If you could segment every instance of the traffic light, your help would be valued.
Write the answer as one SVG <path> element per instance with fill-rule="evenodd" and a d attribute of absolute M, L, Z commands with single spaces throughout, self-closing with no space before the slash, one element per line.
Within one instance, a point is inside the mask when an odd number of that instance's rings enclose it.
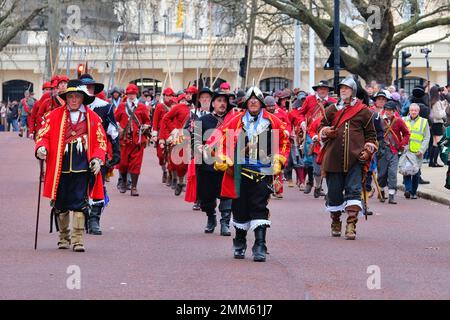
<path fill-rule="evenodd" d="M 402 69 L 401 74 L 402 72 L 402 78 L 405 78 L 406 75 L 410 73 L 412 71 L 406 68 L 412 63 L 406 59 L 411 58 L 411 54 L 404 51 L 402 51 L 402 55 L 401 59 L 402 59 L 401 65 Z"/>
<path fill-rule="evenodd" d="M 245 58 L 242 58 L 240 62 L 240 66 L 239 75 L 240 77 L 245 78 L 246 76 L 247 62 Z"/>
<path fill-rule="evenodd" d="M 83 64 L 79 64 L 77 70 L 77 74 L 79 79 L 85 72 L 85 65 Z"/>
<path fill-rule="evenodd" d="M 239 76 L 243 78 L 247 77 L 246 76 L 247 69 L 248 53 L 248 46 L 245 46 L 245 54 L 243 58 L 241 59 L 240 63 Z"/>

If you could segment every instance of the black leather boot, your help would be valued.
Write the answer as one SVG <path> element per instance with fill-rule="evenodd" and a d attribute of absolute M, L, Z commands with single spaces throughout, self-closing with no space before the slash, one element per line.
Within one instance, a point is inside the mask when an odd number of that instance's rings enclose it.
<path fill-rule="evenodd" d="M 137 190 L 137 186 L 139 175 L 137 174 L 131 174 L 132 185 L 131 188 L 131 196 L 139 196 L 139 194 Z"/>
<path fill-rule="evenodd" d="M 444 187 L 447 189 L 450 189 L 450 168 L 449 171 L 447 173 L 446 183 Z"/>
<path fill-rule="evenodd" d="M 257 262 L 265 262 L 266 258 L 267 249 L 266 244 L 266 226 L 259 226 L 254 230 L 255 236 L 255 242 L 252 248 L 253 254 L 253 260 Z"/>
<path fill-rule="evenodd" d="M 380 202 L 384 203 L 386 199 L 385 195 L 385 191 L 383 190 L 381 190 L 380 193 Z"/>
<path fill-rule="evenodd" d="M 172 172 L 170 171 L 169 170 L 168 175 L 166 181 L 166 186 L 170 187 L 172 184 L 172 180 L 173 180 L 172 176 Z"/>
<path fill-rule="evenodd" d="M 172 180 L 171 187 L 173 190 L 176 190 L 178 180 L 176 175 L 174 176 L 172 176 Z"/>
<path fill-rule="evenodd" d="M 221 227 L 220 235 L 223 236 L 231 236 L 231 233 L 229 229 L 230 220 L 231 216 L 231 212 L 227 211 L 223 211 L 225 212 L 221 212 L 221 217 L 220 221 Z"/>
<path fill-rule="evenodd" d="M 119 192 L 122 193 L 126 193 L 127 189 L 127 175 L 126 173 L 124 174 L 121 173 L 120 175 L 121 179 L 119 186 L 118 184 Z"/>
<path fill-rule="evenodd" d="M 178 196 L 182 193 L 184 185 L 185 184 L 178 183 L 175 188 L 174 194 L 177 196 Z"/>
<path fill-rule="evenodd" d="M 429 159 L 430 157 L 429 163 L 429 167 L 435 167 L 437 159 L 435 156 L 437 151 L 435 146 L 431 146 L 429 149 Z M 436 158 L 436 160 L 434 159 Z"/>
<path fill-rule="evenodd" d="M 244 259 L 245 257 L 245 252 L 247 247 L 246 240 L 247 231 L 237 228 L 235 228 L 236 232 L 236 236 L 233 240 L 234 258 L 237 259 Z"/>
<path fill-rule="evenodd" d="M 99 221 L 100 223 L 100 219 L 102 208 L 101 206 L 97 206 L 93 205 L 91 211 L 90 210 L 89 221 L 89 234 L 96 235 L 102 235 L 102 230 L 101 232 Z"/>
<path fill-rule="evenodd" d="M 211 213 L 207 214 L 207 223 L 204 230 L 205 233 L 213 233 L 216 226 L 217 226 L 217 222 L 215 213 Z"/>

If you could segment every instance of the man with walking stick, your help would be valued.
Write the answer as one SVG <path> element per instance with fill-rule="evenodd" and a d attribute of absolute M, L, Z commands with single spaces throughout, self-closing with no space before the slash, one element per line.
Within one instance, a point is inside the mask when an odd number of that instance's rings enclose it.
<path fill-rule="evenodd" d="M 37 158 L 46 161 L 46 169 L 43 196 L 51 199 L 56 225 L 59 233 L 58 249 L 69 249 L 71 244 L 74 252 L 84 252 L 83 233 L 85 229 L 86 217 L 89 212 L 88 199 L 104 199 L 102 179 L 100 172 L 101 166 L 105 162 L 106 148 L 106 135 L 100 117 L 86 106 L 92 103 L 95 97 L 89 95 L 86 86 L 79 80 L 70 80 L 66 92 L 58 96 L 66 102 L 64 107 L 55 109 L 47 118 L 44 125 L 39 132 L 36 142 L 35 153 Z M 72 234 L 69 229 L 70 218 L 69 211 L 73 211 Z"/>

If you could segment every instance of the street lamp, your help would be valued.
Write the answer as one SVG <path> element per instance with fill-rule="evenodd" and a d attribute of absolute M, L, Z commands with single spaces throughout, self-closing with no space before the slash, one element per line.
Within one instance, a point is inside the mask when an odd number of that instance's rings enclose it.
<path fill-rule="evenodd" d="M 427 77 L 427 87 L 429 84 L 430 79 L 429 72 L 429 58 L 428 60 L 429 53 L 433 52 L 428 48 L 423 48 L 422 50 L 421 48 L 421 53 L 424 54 L 425 54 L 426 63 Z"/>

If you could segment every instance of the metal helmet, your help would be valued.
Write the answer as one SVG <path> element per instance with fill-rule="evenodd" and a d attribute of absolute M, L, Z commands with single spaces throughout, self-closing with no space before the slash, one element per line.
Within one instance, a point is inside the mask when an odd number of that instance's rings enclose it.
<path fill-rule="evenodd" d="M 253 86 L 248 89 L 246 94 L 244 98 L 243 107 L 244 109 L 247 108 L 247 104 L 249 99 L 253 96 L 255 96 L 261 103 L 263 108 L 264 106 L 265 108 L 264 97 L 264 96 L 260 89 L 255 86 Z"/>
<path fill-rule="evenodd" d="M 353 77 L 353 75 L 350 75 L 345 78 L 345 79 L 340 82 L 339 87 L 339 88 L 343 85 L 344 85 L 351 88 L 352 90 L 352 96 L 355 97 L 357 93 L 357 85 Z"/>

